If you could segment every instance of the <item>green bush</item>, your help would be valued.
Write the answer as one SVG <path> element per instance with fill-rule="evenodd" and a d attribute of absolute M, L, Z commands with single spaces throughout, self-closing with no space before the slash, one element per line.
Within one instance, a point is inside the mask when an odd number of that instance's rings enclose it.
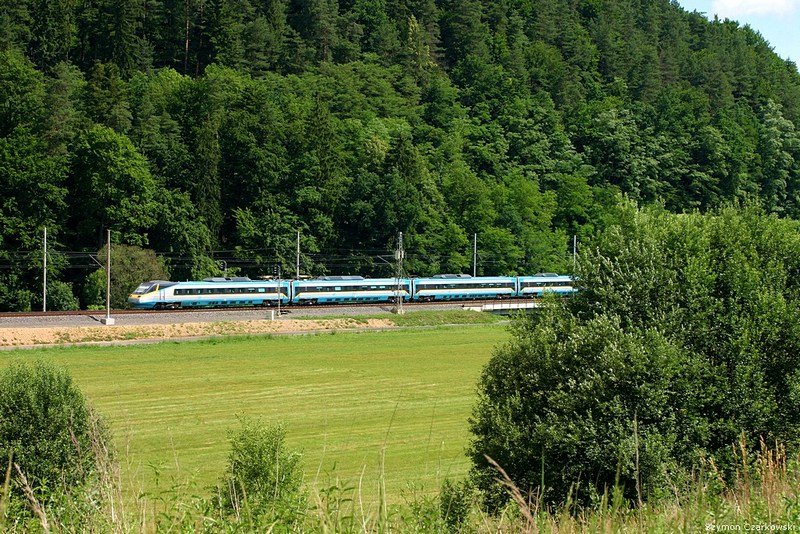
<path fill-rule="evenodd" d="M 445 479 L 441 487 L 439 498 L 440 510 L 440 514 L 443 522 L 449 532 L 459 532 L 466 523 L 473 503 L 472 496 L 472 486 L 468 480 L 464 480 L 460 482 L 454 482 L 449 479 Z"/>
<path fill-rule="evenodd" d="M 154 251 L 136 246 L 113 244 L 111 252 L 111 307 L 117 309 L 128 308 L 127 297 L 143 282 L 153 280 L 168 280 L 168 273 L 162 259 L 156 256 Z M 98 269 L 89 275 L 84 286 L 83 294 L 85 304 L 91 309 L 94 305 L 105 308 L 107 277 L 104 269 Z M 97 259 L 104 265 L 108 249 L 104 247 L 97 252 Z"/>
<path fill-rule="evenodd" d="M 276 523 L 286 527 L 300 523 L 307 506 L 307 499 L 302 487 L 301 455 L 287 449 L 285 443 L 286 431 L 282 425 L 267 425 L 257 420 L 242 418 L 240 428 L 230 434 L 231 450 L 228 457 L 227 470 L 219 490 L 221 508 L 255 527 Z"/>
<path fill-rule="evenodd" d="M 0 311 L 31 311 L 31 303 L 34 297 L 33 293 L 24 289 L 14 289 L 16 285 L 20 283 L 16 276 L 0 276 Z"/>
<path fill-rule="evenodd" d="M 69 374 L 65 371 L 41 363 L 33 366 L 14 364 L 0 372 L 0 456 L 4 474 L 9 458 L 19 469 L 13 468 L 8 511 L 11 521 L 32 517 L 28 505 L 29 499 L 25 497 L 23 475 L 37 501 L 47 509 L 53 509 L 66 516 L 66 509 L 75 509 L 75 504 L 86 490 L 96 471 L 94 448 L 106 436 Z"/>
<path fill-rule="evenodd" d="M 79 303 L 77 297 L 73 294 L 72 285 L 73 284 L 56 280 L 48 283 L 48 304 L 47 309 L 53 311 L 58 311 L 79 310 Z"/>
<path fill-rule="evenodd" d="M 484 455 L 496 460 L 522 492 L 542 495 L 546 502 L 563 502 L 569 497 L 589 504 L 617 485 L 630 502 L 648 499 L 679 486 L 702 458 L 712 459 L 724 474 L 732 472 L 737 461 L 733 445 L 742 440 L 753 454 L 762 440 L 786 444 L 789 451 L 798 451 L 800 434 L 800 223 L 762 215 L 756 208 L 726 209 L 712 215 L 671 215 L 655 209 L 640 211 L 630 207 L 620 223 L 583 246 L 578 275 L 581 291 L 574 299 L 516 323 L 513 340 L 497 352 L 483 372 L 471 425 L 474 436 L 470 449 L 475 479 L 490 504 L 498 505 L 507 497 L 495 481 L 497 474 Z"/>

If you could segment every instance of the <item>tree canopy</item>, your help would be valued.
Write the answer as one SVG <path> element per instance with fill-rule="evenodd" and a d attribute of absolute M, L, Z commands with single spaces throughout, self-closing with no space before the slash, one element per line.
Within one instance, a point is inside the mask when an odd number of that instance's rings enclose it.
<path fill-rule="evenodd" d="M 388 274 L 387 265 L 378 258 L 391 250 L 398 231 L 406 233 L 410 275 L 469 269 L 471 235 L 478 233 L 480 275 L 567 270 L 570 236 L 589 237 L 610 222 L 619 193 L 641 203 L 661 202 L 672 211 L 710 210 L 731 201 L 756 197 L 771 214 L 800 217 L 800 76 L 794 63 L 779 58 L 757 31 L 732 21 L 708 20 L 667 0 L 593 2 L 582 0 L 493 1 L 461 0 L 250 1 L 86 0 L 52 4 L 21 0 L 0 14 L 0 309 L 25 309 L 35 305 L 41 279 L 41 229 L 47 224 L 51 243 L 50 279 L 72 283 L 79 295 L 92 266 L 85 257 L 102 246 L 106 228 L 112 228 L 114 242 L 154 249 L 177 279 L 217 274 L 221 259 L 241 274 L 258 275 L 272 262 L 292 264 L 295 233 L 301 230 L 303 271 L 315 274 Z"/>
<path fill-rule="evenodd" d="M 761 448 L 762 442 L 772 446 L 777 443 L 793 452 L 800 449 L 800 411 L 797 404 L 800 381 L 800 293 L 796 274 L 800 268 L 800 222 L 769 216 L 751 205 L 742 210 L 729 207 L 709 214 L 671 214 L 662 209 L 638 210 L 630 206 L 622 208 L 619 219 L 584 247 L 577 269 L 579 292 L 566 303 L 554 303 L 543 313 L 517 322 L 512 342 L 498 350 L 483 372 L 472 422 L 473 442 L 470 449 L 475 475 L 491 504 L 504 497 L 496 482 L 496 472 L 484 455 L 498 462 L 523 492 L 533 491 L 550 503 L 571 499 L 595 504 L 616 486 L 631 503 L 668 494 L 690 481 L 693 469 L 702 468 L 725 477 Z"/>

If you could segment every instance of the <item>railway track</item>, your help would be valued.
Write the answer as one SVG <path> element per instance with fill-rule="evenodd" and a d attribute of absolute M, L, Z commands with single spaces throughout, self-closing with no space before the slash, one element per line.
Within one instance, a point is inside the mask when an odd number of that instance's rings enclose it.
<path fill-rule="evenodd" d="M 217 313 L 227 311 L 262 313 L 269 310 L 277 310 L 277 307 L 264 307 L 244 306 L 240 307 L 227 306 L 223 307 L 183 308 L 164 310 L 118 309 L 111 309 L 111 315 L 144 315 L 167 314 L 196 313 Z M 384 311 L 393 307 L 393 303 L 362 303 L 323 304 L 309 305 L 282 305 L 280 311 L 290 313 L 308 310 L 327 310 L 336 311 L 351 308 L 373 308 Z M 96 316 L 105 314 L 105 310 L 73 310 L 75 311 L 29 312 L 0 312 L 0 319 L 35 317 L 84 316 Z M 448 305 L 465 307 L 486 304 L 508 303 L 519 299 L 475 299 L 473 300 L 466 300 L 439 302 L 407 302 L 402 305 L 406 309 L 423 309 L 427 307 Z"/>

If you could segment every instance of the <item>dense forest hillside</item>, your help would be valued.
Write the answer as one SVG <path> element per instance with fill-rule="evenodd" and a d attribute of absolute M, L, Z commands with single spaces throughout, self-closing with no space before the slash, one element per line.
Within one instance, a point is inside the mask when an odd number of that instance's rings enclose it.
<path fill-rule="evenodd" d="M 405 232 L 410 274 L 469 271 L 472 233 L 478 233 L 480 274 L 567 270 L 570 236 L 588 237 L 613 219 L 620 192 L 640 202 L 660 202 L 673 211 L 703 210 L 738 199 L 759 198 L 769 212 L 800 217 L 800 77 L 795 64 L 780 59 L 757 32 L 729 21 L 709 21 L 666 0 L 307 0 L 14 0 L 1 0 L 0 33 L 0 310 L 40 307 L 42 228 L 47 225 L 50 241 L 50 278 L 56 306 L 74 306 L 72 292 L 86 301 L 84 282 L 94 265 L 86 254 L 99 250 L 110 227 L 115 242 L 156 250 L 175 280 L 219 273 L 221 262 L 250 276 L 267 272 L 276 260 L 293 266 L 296 232 L 301 231 L 303 272 L 379 274 L 390 268 L 378 257 L 389 253 L 398 231 Z"/>

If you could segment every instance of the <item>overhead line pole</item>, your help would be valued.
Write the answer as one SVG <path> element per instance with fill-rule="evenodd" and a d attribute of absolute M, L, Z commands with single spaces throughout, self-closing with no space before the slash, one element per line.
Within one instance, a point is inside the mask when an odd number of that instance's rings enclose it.
<path fill-rule="evenodd" d="M 477 233 L 474 233 L 473 252 L 473 277 L 477 277 Z"/>
<path fill-rule="evenodd" d="M 574 274 L 576 266 L 577 250 L 577 235 L 573 235 L 573 274 Z"/>
<path fill-rule="evenodd" d="M 111 274 L 111 230 L 107 229 L 107 252 L 106 273 L 107 277 L 106 298 L 106 318 L 101 319 L 101 323 L 107 325 L 114 325 L 115 321 L 111 316 L 110 312 Z"/>
<path fill-rule="evenodd" d="M 297 230 L 296 256 L 296 279 L 299 280 L 300 278 L 300 230 Z"/>
<path fill-rule="evenodd" d="M 282 297 L 281 286 L 281 267 L 278 263 L 277 270 L 277 292 L 278 296 L 277 307 L 277 315 L 280 319 L 281 313 L 281 301 Z"/>
<path fill-rule="evenodd" d="M 43 312 L 47 312 L 47 229 L 45 225 L 44 229 L 43 244 L 43 308 Z"/>
<path fill-rule="evenodd" d="M 401 292 L 401 282 L 403 270 L 403 260 L 405 255 L 403 245 L 403 233 L 399 231 L 398 238 L 398 243 L 397 250 L 395 254 L 396 264 L 396 277 L 397 281 L 396 288 L 396 302 L 395 313 L 399 315 L 404 314 L 403 305 L 403 298 Z"/>

